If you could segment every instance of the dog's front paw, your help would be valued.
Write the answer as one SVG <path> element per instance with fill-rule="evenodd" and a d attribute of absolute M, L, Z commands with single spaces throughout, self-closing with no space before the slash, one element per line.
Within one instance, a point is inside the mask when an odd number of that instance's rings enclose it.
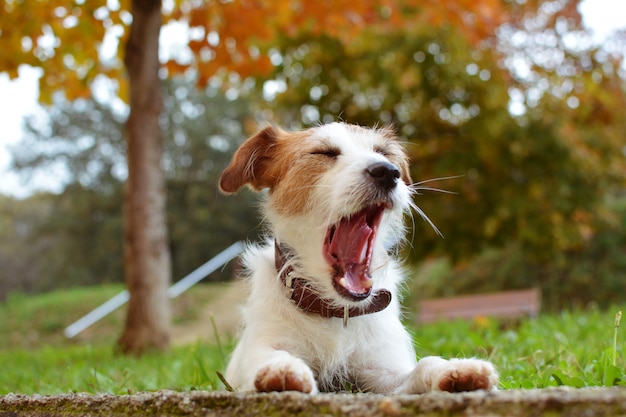
<path fill-rule="evenodd" d="M 260 392 L 283 391 L 299 391 L 305 393 L 317 393 L 317 385 L 312 370 L 301 360 L 286 353 L 280 357 L 276 358 L 264 366 L 257 372 L 255 380 L 255 388 Z"/>
<path fill-rule="evenodd" d="M 437 390 L 451 392 L 459 392 L 479 390 L 492 390 L 497 388 L 498 382 L 498 375 L 493 365 L 489 362 L 476 359 L 452 359 L 440 365 L 434 375 L 432 375 L 432 389 Z"/>
<path fill-rule="evenodd" d="M 489 362 L 476 359 L 456 359 L 446 360 L 440 357 L 430 356 L 421 359 L 409 376 L 394 392 L 416 394 L 432 391 L 439 391 L 458 392 L 478 390 L 496 390 L 498 383 L 498 375 L 493 365 Z"/>

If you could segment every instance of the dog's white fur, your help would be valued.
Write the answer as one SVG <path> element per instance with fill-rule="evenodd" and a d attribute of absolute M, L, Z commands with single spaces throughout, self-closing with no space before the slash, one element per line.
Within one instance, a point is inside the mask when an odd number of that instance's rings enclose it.
<path fill-rule="evenodd" d="M 343 389 L 348 386 L 375 393 L 422 393 L 434 390 L 456 391 L 478 389 L 495 389 L 499 380 L 491 363 L 476 359 L 445 359 L 427 356 L 417 363 L 411 337 L 401 324 L 398 288 L 403 278 L 399 265 L 389 253 L 404 236 L 403 215 L 412 207 L 410 181 L 406 156 L 389 129 L 368 129 L 342 123 L 334 123 L 291 134 L 271 126 L 249 139 L 237 152 L 220 180 L 221 190 L 232 193 L 245 184 L 256 190 L 270 188 L 263 210 L 274 239 L 289 246 L 297 256 L 292 265 L 298 275 L 306 278 L 322 297 L 340 306 L 365 304 L 370 300 L 352 301 L 340 296 L 333 286 L 330 267 L 323 256 L 322 247 L 327 229 L 344 217 L 360 210 L 380 194 L 372 190 L 372 182 L 366 173 L 367 167 L 376 162 L 389 162 L 397 167 L 402 176 L 384 198 L 390 207 L 385 212 L 375 240 L 370 269 L 374 290 L 385 288 L 393 294 L 391 304 L 381 312 L 350 318 L 345 329 L 341 318 L 324 318 L 301 310 L 289 300 L 289 289 L 282 283 L 275 266 L 273 242 L 248 248 L 244 258 L 250 286 L 250 295 L 244 310 L 244 330 L 226 371 L 226 380 L 238 390 L 296 390 L 313 393 Z"/>

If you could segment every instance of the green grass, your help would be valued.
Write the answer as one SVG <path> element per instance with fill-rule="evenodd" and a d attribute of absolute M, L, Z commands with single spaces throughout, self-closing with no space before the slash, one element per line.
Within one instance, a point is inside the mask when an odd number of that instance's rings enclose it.
<path fill-rule="evenodd" d="M 619 336 L 614 346 L 614 315 L 617 310 L 604 312 L 594 310 L 561 313 L 557 315 L 543 315 L 536 319 L 524 320 L 511 324 L 488 319 L 479 319 L 472 322 L 455 322 L 424 326 L 416 331 L 417 352 L 420 357 L 435 353 L 444 357 L 473 356 L 492 360 L 500 372 L 501 380 L 500 387 L 504 389 L 523 388 L 541 388 L 563 385 L 578 387 L 626 385 L 626 373 L 622 345 Z M 615 352 L 615 365 L 612 359 Z"/>
<path fill-rule="evenodd" d="M 175 348 L 165 353 L 153 352 L 137 358 L 114 354 L 112 346 L 70 346 L 59 348 L 47 346 L 36 350 L 22 351 L 0 351 L 0 361 L 4 368 L 0 376 L 0 395 L 9 393 L 38 394 L 53 394 L 77 392 L 126 394 L 141 391 L 149 391 L 165 389 L 178 390 L 211 390 L 219 388 L 219 380 L 214 370 L 222 368 L 223 362 L 215 347 L 199 343 L 191 346 Z"/>
<path fill-rule="evenodd" d="M 122 284 L 76 288 L 29 296 L 22 294 L 10 294 L 7 300 L 0 304 L 0 351 L 8 349 L 30 349 L 48 345 L 59 346 L 93 344 L 105 344 L 112 345 L 121 333 L 127 306 L 122 307 L 87 329 L 69 342 L 63 334 L 64 328 L 124 289 Z M 174 323 L 182 323 L 195 319 L 203 304 L 220 295 L 223 284 L 201 284 L 194 287 L 173 301 L 172 306 Z"/>
<path fill-rule="evenodd" d="M 22 348 L 36 348 L 43 345 L 66 345 L 63 329 L 98 305 L 110 298 L 124 289 L 123 285 L 104 285 L 106 286 L 78 288 L 30 296 L 22 294 L 10 294 L 4 304 L 0 304 L 0 350 Z M 77 341 L 104 342 L 113 335 L 113 329 L 120 327 L 123 322 L 124 309 L 120 309 L 96 325 L 97 332 L 92 328 L 80 335 Z"/>
<path fill-rule="evenodd" d="M 162 389 L 186 390 L 197 389 L 217 389 L 219 382 L 215 371 L 223 368 L 225 359 L 218 346 L 212 346 L 200 343 L 194 345 L 174 348 L 168 352 L 153 352 L 138 358 L 115 354 L 115 343 L 121 332 L 126 309 L 121 308 L 78 335 L 75 339 L 67 340 L 62 333 L 64 328 L 123 289 L 122 285 L 107 285 L 96 287 L 78 288 L 31 296 L 12 294 L 0 307 L 0 393 L 49 394 L 76 392 L 108 392 L 117 394 Z M 173 301 L 173 323 L 183 324 L 195 319 L 204 303 L 219 295 L 222 284 L 208 284 L 196 286 Z M 210 323 L 206 330 L 210 333 Z"/>
<path fill-rule="evenodd" d="M 213 346 L 202 343 L 175 348 L 165 353 L 154 352 L 138 358 L 115 354 L 114 346 L 123 322 L 123 311 L 117 312 L 96 325 L 76 340 L 68 341 L 61 335 L 64 327 L 121 289 L 118 285 L 98 288 L 78 289 L 34 296 L 13 296 L 0 306 L 0 393 L 49 394 L 77 392 L 125 394 L 131 392 L 167 389 L 180 390 L 201 390 L 223 389 L 215 373 L 224 369 L 223 352 L 232 346 L 232 340 L 225 341 L 225 346 Z M 482 317 L 470 322 L 457 321 L 413 327 L 418 357 L 435 354 L 446 357 L 475 356 L 493 361 L 501 375 L 501 388 L 539 388 L 561 385 L 578 387 L 626 385 L 624 335 L 616 325 L 615 315 L 620 307 L 605 311 L 593 310 L 566 312 L 556 315 L 543 315 L 535 319 L 502 322 Z M 183 323 L 193 320 L 204 302 L 216 296 L 219 287 L 200 285 L 174 302 L 175 323 Z"/>

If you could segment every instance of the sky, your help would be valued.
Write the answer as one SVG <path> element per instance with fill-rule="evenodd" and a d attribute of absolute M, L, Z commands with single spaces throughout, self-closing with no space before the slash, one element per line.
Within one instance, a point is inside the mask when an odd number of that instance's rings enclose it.
<path fill-rule="evenodd" d="M 28 183 L 24 184 L 20 182 L 16 174 L 10 171 L 10 159 L 9 146 L 20 141 L 22 135 L 23 117 L 43 111 L 37 104 L 38 92 L 38 80 L 42 70 L 23 65 L 19 69 L 19 77 L 11 81 L 6 73 L 0 73 L 0 133 L 0 187 L 0 193 L 12 195 L 22 198 L 28 196 L 34 189 L 46 189 L 52 191 L 60 191 L 61 182 L 55 180 L 55 176 L 63 173 L 42 173 L 30 179 Z M 579 5 L 585 26 L 593 31 L 599 43 L 615 30 L 626 28 L 626 0 L 585 0 Z"/>

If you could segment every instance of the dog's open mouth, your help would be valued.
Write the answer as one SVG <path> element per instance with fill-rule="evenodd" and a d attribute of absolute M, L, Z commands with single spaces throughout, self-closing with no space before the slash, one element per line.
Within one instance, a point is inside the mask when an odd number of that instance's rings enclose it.
<path fill-rule="evenodd" d="M 369 273 L 371 259 L 375 238 L 386 206 L 382 204 L 367 206 L 364 210 L 343 218 L 336 224 L 330 227 L 327 231 L 323 249 L 326 260 L 331 266 L 333 270 L 333 285 L 340 295 L 348 299 L 356 301 L 366 298 L 370 295 L 373 283 Z"/>

